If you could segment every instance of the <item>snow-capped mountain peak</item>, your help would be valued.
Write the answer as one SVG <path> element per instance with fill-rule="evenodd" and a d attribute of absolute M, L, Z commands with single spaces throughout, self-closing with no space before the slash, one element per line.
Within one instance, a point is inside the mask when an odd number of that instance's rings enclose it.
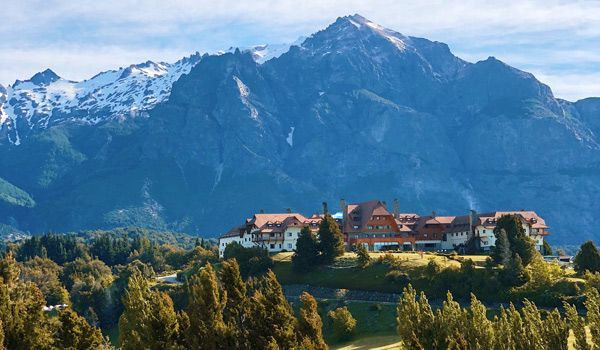
<path fill-rule="evenodd" d="M 127 116 L 139 116 L 169 97 L 173 83 L 182 75 L 188 73 L 201 59 L 200 54 L 198 53 L 171 64 L 162 62 L 157 63 L 150 61 L 100 73 L 89 79 L 78 82 L 64 79 L 49 69 L 39 73 L 24 81 L 17 80 L 12 86 L 0 89 L 0 134 L 6 134 L 9 141 L 18 145 L 23 137 L 33 130 L 68 121 L 86 124 L 96 124 L 102 121 Z"/>

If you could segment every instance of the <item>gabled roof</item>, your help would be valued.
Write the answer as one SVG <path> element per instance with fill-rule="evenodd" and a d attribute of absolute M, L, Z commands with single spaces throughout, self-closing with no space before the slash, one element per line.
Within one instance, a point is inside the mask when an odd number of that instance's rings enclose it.
<path fill-rule="evenodd" d="M 496 223 L 502 216 L 509 215 L 515 215 L 520 216 L 522 220 L 528 224 L 533 228 L 540 229 L 544 229 L 548 228 L 545 222 L 535 211 L 530 211 L 521 210 L 517 211 L 498 211 L 478 214 L 477 216 L 479 219 L 479 223 L 487 227 L 494 227 Z"/>
<path fill-rule="evenodd" d="M 390 216 L 392 215 L 381 201 L 377 200 L 373 200 L 364 202 L 347 205 L 347 215 L 348 219 L 345 225 L 344 232 L 360 232 L 364 230 L 364 226 L 370 221 L 373 216 Z M 359 220 L 353 220 L 354 217 L 358 217 Z M 354 226 L 358 226 L 359 228 L 355 230 Z"/>
<path fill-rule="evenodd" d="M 232 228 L 228 231 L 219 237 L 220 238 L 225 238 L 236 237 L 236 236 L 240 237 L 246 230 L 245 226 L 241 226 L 243 227 L 236 227 Z"/>

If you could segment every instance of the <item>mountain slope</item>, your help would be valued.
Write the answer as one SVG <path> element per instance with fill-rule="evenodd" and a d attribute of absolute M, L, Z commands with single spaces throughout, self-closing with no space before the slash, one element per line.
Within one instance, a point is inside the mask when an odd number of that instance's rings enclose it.
<path fill-rule="evenodd" d="M 472 64 L 454 56 L 445 44 L 402 35 L 356 15 L 342 18 L 276 57 L 264 61 L 251 49 L 203 57 L 185 74 L 181 74 L 159 99 L 155 89 L 142 95 L 137 85 L 127 89 L 129 96 L 143 96 L 149 103 L 144 110 L 145 118 L 136 118 L 124 112 L 137 105 L 136 99 L 119 100 L 119 112 L 97 110 L 93 123 L 78 114 L 84 104 L 44 117 L 17 116 L 15 125 L 45 125 L 21 134 L 21 144 L 16 147 L 13 135 L 6 131 L 0 154 L 0 163 L 12 165 L 0 168 L 0 176 L 31 194 L 37 205 L 29 210 L 0 209 L 0 222 L 17 222 L 23 230 L 64 230 L 117 226 L 126 224 L 191 231 L 207 235 L 216 235 L 259 209 L 282 211 L 289 208 L 309 213 L 317 210 L 321 201 L 401 198 L 402 210 L 460 214 L 471 208 L 483 211 L 528 208 L 538 211 L 553 228 L 553 242 L 576 242 L 596 236 L 593 214 L 600 210 L 600 168 L 598 98 L 573 103 L 554 98 L 551 89 L 533 76 L 493 58 Z M 46 89 L 62 80 L 47 72 L 27 83 Z M 45 117 L 49 123 L 26 124 Z"/>

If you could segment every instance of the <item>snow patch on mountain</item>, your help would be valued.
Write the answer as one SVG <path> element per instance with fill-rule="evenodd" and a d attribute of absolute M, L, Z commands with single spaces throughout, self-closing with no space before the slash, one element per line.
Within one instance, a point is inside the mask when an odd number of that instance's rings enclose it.
<path fill-rule="evenodd" d="M 298 39 L 291 43 L 273 44 L 264 44 L 247 47 L 239 48 L 235 47 L 231 47 L 226 51 L 233 53 L 237 48 L 242 52 L 250 52 L 255 62 L 261 64 L 271 59 L 279 57 L 283 54 L 289 51 L 292 46 L 299 46 L 307 38 L 301 35 Z"/>
<path fill-rule="evenodd" d="M 290 146 L 291 147 L 293 147 L 293 136 L 295 128 L 296 127 L 292 127 L 294 126 L 290 127 L 290 131 L 287 136 L 286 141 Z"/>
<path fill-rule="evenodd" d="M 247 85 L 246 85 L 236 76 L 232 76 L 235 81 L 237 85 L 242 103 L 250 110 L 250 117 L 255 120 L 259 119 L 258 118 L 258 112 L 256 108 L 252 104 L 249 100 L 248 97 L 250 93 L 250 90 Z"/>

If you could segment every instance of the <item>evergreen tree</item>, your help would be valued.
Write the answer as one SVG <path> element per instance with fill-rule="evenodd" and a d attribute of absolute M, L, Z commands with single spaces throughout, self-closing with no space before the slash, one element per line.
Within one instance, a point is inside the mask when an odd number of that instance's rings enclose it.
<path fill-rule="evenodd" d="M 255 290 L 250 303 L 251 316 L 249 322 L 249 328 L 251 347 L 254 349 L 262 349 L 271 347 L 275 344 L 278 348 L 289 349 L 295 347 L 297 343 L 296 330 L 296 321 L 292 310 L 283 293 L 281 286 L 273 273 L 269 270 L 256 284 L 257 288 Z"/>
<path fill-rule="evenodd" d="M 365 267 L 369 265 L 371 261 L 371 258 L 369 253 L 365 246 L 363 244 L 359 244 L 355 246 L 355 252 L 357 255 L 357 261 L 359 266 L 364 268 Z"/>
<path fill-rule="evenodd" d="M 565 302 L 564 307 L 566 312 L 566 316 L 575 339 L 574 344 L 574 350 L 590 350 L 590 347 L 587 341 L 587 338 L 585 326 L 585 322 L 583 318 L 579 316 L 575 307 L 566 303 Z"/>
<path fill-rule="evenodd" d="M 593 288 L 588 288 L 585 294 L 586 298 L 584 303 L 586 310 L 586 316 L 588 323 L 590 332 L 592 337 L 592 343 L 597 344 L 595 348 L 596 349 L 600 348 L 600 295 L 597 289 Z"/>
<path fill-rule="evenodd" d="M 507 310 L 502 306 L 500 310 L 500 316 L 495 317 L 493 322 L 495 338 L 494 341 L 494 350 L 516 350 L 516 346 L 515 341 L 512 335 L 512 327 Z"/>
<path fill-rule="evenodd" d="M 587 241 L 581 245 L 580 249 L 576 256 L 574 260 L 574 267 L 577 272 L 582 273 L 587 270 L 591 272 L 600 272 L 600 254 L 594 243 L 591 241 Z"/>
<path fill-rule="evenodd" d="M 410 285 L 403 289 L 403 295 L 397 307 L 397 331 L 404 344 L 410 349 L 434 349 L 433 341 L 436 331 L 434 327 L 435 316 L 427 299 L 422 292 L 418 301 L 417 299 L 416 292 Z"/>
<path fill-rule="evenodd" d="M 542 254 L 545 255 L 553 255 L 553 250 L 551 246 L 547 240 L 544 240 L 543 243 L 542 250 Z"/>
<path fill-rule="evenodd" d="M 520 255 L 516 254 L 509 260 L 508 266 L 507 264 L 501 272 L 501 278 L 504 284 L 508 286 L 520 286 L 526 283 L 528 279 L 528 276 L 522 262 Z"/>
<path fill-rule="evenodd" d="M 223 261 L 220 273 L 220 281 L 225 294 L 227 295 L 226 304 L 223 313 L 223 319 L 229 330 L 228 338 L 223 341 L 227 341 L 230 348 L 243 349 L 249 349 L 250 346 L 248 340 L 249 335 L 247 329 L 247 324 L 249 316 L 249 303 L 247 293 L 246 285 L 242 279 L 237 261 L 233 259 Z"/>
<path fill-rule="evenodd" d="M 1 318 L 0 320 L 0 350 L 5 350 L 6 348 L 4 346 L 4 330 Z"/>
<path fill-rule="evenodd" d="M 95 350 L 101 347 L 104 342 L 102 334 L 98 328 L 93 327 L 82 317 L 77 315 L 72 309 L 68 308 L 61 311 L 60 312 L 58 317 L 60 325 L 55 334 L 55 343 L 54 345 L 60 349 L 77 350 Z"/>
<path fill-rule="evenodd" d="M 333 262 L 335 258 L 344 254 L 344 237 L 337 223 L 330 214 L 326 214 L 320 224 L 318 233 L 319 237 L 319 245 L 324 263 L 328 264 Z"/>
<path fill-rule="evenodd" d="M 482 350 L 487 349 L 493 349 L 495 340 L 494 323 L 487 318 L 487 308 L 476 298 L 474 294 L 471 294 L 470 315 L 467 324 L 467 331 L 464 332 L 467 338 L 471 350 L 472 349 L 478 349 Z"/>
<path fill-rule="evenodd" d="M 544 321 L 544 326 L 542 329 L 542 337 L 546 340 L 546 349 L 568 350 L 569 329 L 565 319 L 563 319 L 560 313 L 556 308 L 553 311 L 549 313 Z"/>
<path fill-rule="evenodd" d="M 502 228 L 496 236 L 495 246 L 492 253 L 492 257 L 497 264 L 501 264 L 505 266 L 507 265 L 511 257 L 510 243 L 509 243 L 506 231 Z"/>
<path fill-rule="evenodd" d="M 52 336 L 48 321 L 43 311 L 45 301 L 42 293 L 32 282 L 23 282 L 18 279 L 20 269 L 13 255 L 9 252 L 0 262 L 0 321 L 3 327 L 4 343 L 7 349 L 15 350 L 36 349 L 51 349 Z"/>
<path fill-rule="evenodd" d="M 299 333 L 302 340 L 302 345 L 306 348 L 317 350 L 324 350 L 328 348 L 323 338 L 322 331 L 322 321 L 318 313 L 316 300 L 309 293 L 305 292 L 299 297 L 302 304 L 300 310 L 299 327 Z"/>
<path fill-rule="evenodd" d="M 218 284 L 217 277 L 210 263 L 201 270 L 190 278 L 189 289 L 189 298 L 187 312 L 190 322 L 186 338 L 190 347 L 196 349 L 225 349 L 228 347 L 222 341 L 227 335 L 229 330 L 223 319 L 223 311 L 227 303 L 227 297 L 225 292 L 221 292 Z"/>
<path fill-rule="evenodd" d="M 456 301 L 454 301 L 452 294 L 447 291 L 447 297 L 442 306 L 435 314 L 434 327 L 437 331 L 434 333 L 435 337 L 433 340 L 433 348 L 436 349 L 460 348 L 464 345 L 466 345 L 466 339 L 463 338 L 462 333 L 467 327 L 467 320 L 466 313 Z"/>
<path fill-rule="evenodd" d="M 497 222 L 494 232 L 496 238 L 498 238 L 503 229 L 506 233 L 510 248 L 513 254 L 517 254 L 521 257 L 523 266 L 528 265 L 533 257 L 537 252 L 533 240 L 527 236 L 525 231 L 519 218 L 517 215 L 503 215 Z"/>
<path fill-rule="evenodd" d="M 356 321 L 346 306 L 335 309 L 329 312 L 328 315 L 332 321 L 332 327 L 334 335 L 338 340 L 346 340 L 351 338 L 355 330 L 356 326 Z"/>
<path fill-rule="evenodd" d="M 121 349 L 125 350 L 130 349 L 180 349 L 178 342 L 180 337 L 178 321 L 171 298 L 164 293 L 151 291 L 147 280 L 137 272 L 130 277 L 127 289 L 123 297 L 124 310 L 119 320 L 119 334 Z"/>
<path fill-rule="evenodd" d="M 292 266 L 295 272 L 306 272 L 311 270 L 318 264 L 319 254 L 317 241 L 314 234 L 313 234 L 308 226 L 302 228 L 296 244 L 296 249 L 294 254 L 292 257 Z"/>

